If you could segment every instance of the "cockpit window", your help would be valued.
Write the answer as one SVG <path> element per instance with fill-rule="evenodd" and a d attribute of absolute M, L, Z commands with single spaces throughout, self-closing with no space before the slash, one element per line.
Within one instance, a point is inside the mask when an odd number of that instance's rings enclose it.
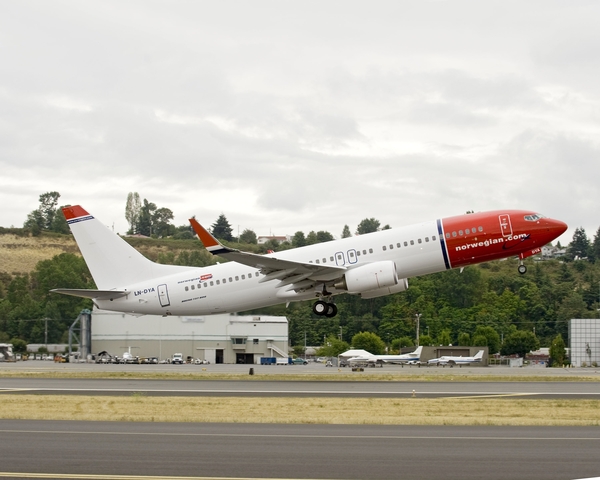
<path fill-rule="evenodd" d="M 524 218 L 527 221 L 535 222 L 543 218 L 545 218 L 545 216 L 540 214 L 533 214 L 531 215 L 525 215 Z"/>

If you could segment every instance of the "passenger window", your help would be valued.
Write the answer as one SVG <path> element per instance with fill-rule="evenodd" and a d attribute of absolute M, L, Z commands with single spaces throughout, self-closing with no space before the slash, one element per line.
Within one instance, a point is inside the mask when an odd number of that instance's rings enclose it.
<path fill-rule="evenodd" d="M 425 242 L 429 242 L 429 237 L 425 237 Z"/>
<path fill-rule="evenodd" d="M 373 254 L 371 253 L 373 253 L 373 249 L 371 247 L 369 250 L 369 253 Z"/>
<path fill-rule="evenodd" d="M 189 288 L 187 285 L 185 288 L 185 291 L 188 291 L 189 289 Z"/>
<path fill-rule="evenodd" d="M 256 272 L 255 275 L 255 277 L 259 277 L 259 272 Z"/>
<path fill-rule="evenodd" d="M 229 282 L 232 282 L 233 281 L 231 276 L 230 278 L 229 276 Z"/>
<path fill-rule="evenodd" d="M 207 288 L 208 287 L 208 283 L 204 283 L 204 288 Z"/>
<path fill-rule="evenodd" d="M 350 258 L 354 258 L 355 255 L 353 251 L 350 251 L 349 254 Z"/>
<path fill-rule="evenodd" d="M 419 238 L 418 241 L 419 245 L 420 244 L 422 243 L 422 239 Z"/>
<path fill-rule="evenodd" d="M 413 245 L 414 245 L 414 240 L 410 240 L 410 244 Z"/>
<path fill-rule="evenodd" d="M 214 282 L 212 281 L 210 281 L 210 286 L 214 286 Z"/>
<path fill-rule="evenodd" d="M 195 285 L 191 285 L 191 290 L 195 290 Z"/>
<path fill-rule="evenodd" d="M 241 279 L 244 280 L 245 280 L 245 275 L 243 275 L 245 274 L 241 275 Z"/>
<path fill-rule="evenodd" d="M 366 250 L 363 250 L 363 255 L 366 255 L 367 254 Z"/>
<path fill-rule="evenodd" d="M 197 287 L 199 290 L 201 288 L 201 284 L 198 284 Z"/>
<path fill-rule="evenodd" d="M 390 244 L 389 246 L 390 250 L 394 248 L 393 244 Z"/>
<path fill-rule="evenodd" d="M 459 236 L 463 236 L 463 230 L 459 230 Z"/>
<path fill-rule="evenodd" d="M 469 235 L 470 234 L 470 230 L 468 229 L 466 229 L 465 232 L 466 235 Z"/>
<path fill-rule="evenodd" d="M 397 248 L 401 248 L 401 244 L 399 241 L 397 244 Z"/>
<path fill-rule="evenodd" d="M 334 261 L 334 257 L 332 256 L 330 256 L 330 261 L 333 262 Z"/>
<path fill-rule="evenodd" d="M 323 258 L 322 261 L 324 263 L 326 263 L 326 258 Z"/>
<path fill-rule="evenodd" d="M 434 236 L 436 235 L 432 236 L 432 241 L 436 241 L 436 236 Z"/>
<path fill-rule="evenodd" d="M 483 227 L 481 226 L 479 226 L 478 229 L 479 232 L 483 232 Z"/>
<path fill-rule="evenodd" d="M 452 232 L 452 237 L 456 237 L 457 236 L 457 232 L 455 231 Z"/>
<path fill-rule="evenodd" d="M 446 234 L 446 238 L 450 238 L 451 235 L 450 232 L 447 232 Z"/>
<path fill-rule="evenodd" d="M 239 281 L 239 276 L 235 276 L 235 280 L 238 281 Z"/>
<path fill-rule="evenodd" d="M 228 280 L 224 279 L 222 280 L 223 284 L 227 283 L 227 281 Z"/>
<path fill-rule="evenodd" d="M 387 250 L 386 246 L 384 246 L 382 247 L 383 251 L 386 251 Z"/>
<path fill-rule="evenodd" d="M 408 246 L 408 242 L 406 241 L 404 241 L 404 246 L 407 247 Z"/>
<path fill-rule="evenodd" d="M 315 262 L 316 264 L 320 264 L 320 260 L 318 259 L 316 259 Z"/>

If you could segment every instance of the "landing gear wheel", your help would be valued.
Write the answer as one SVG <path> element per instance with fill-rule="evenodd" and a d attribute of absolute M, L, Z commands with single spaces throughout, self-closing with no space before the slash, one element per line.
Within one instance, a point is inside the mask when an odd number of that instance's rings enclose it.
<path fill-rule="evenodd" d="M 518 267 L 518 272 L 522 275 L 526 273 L 527 272 L 527 268 L 524 264 L 520 264 Z"/>
<path fill-rule="evenodd" d="M 325 315 L 328 318 L 332 318 L 336 316 L 338 311 L 337 307 L 336 305 L 332 303 L 328 303 L 328 309 Z"/>
<path fill-rule="evenodd" d="M 320 316 L 325 315 L 328 313 L 329 309 L 329 304 L 323 301 L 319 300 L 320 301 L 315 302 L 313 306 L 313 313 Z"/>

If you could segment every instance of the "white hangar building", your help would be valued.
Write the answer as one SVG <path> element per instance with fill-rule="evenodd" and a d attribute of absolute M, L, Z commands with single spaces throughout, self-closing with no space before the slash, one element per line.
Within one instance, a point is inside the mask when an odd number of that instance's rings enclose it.
<path fill-rule="evenodd" d="M 157 357 L 161 360 L 169 358 L 175 353 L 182 353 L 184 358 L 189 357 L 208 361 L 212 363 L 235 363 L 258 364 L 261 357 L 288 357 L 288 322 L 286 317 L 272 316 L 244 316 L 224 314 L 205 316 L 170 316 L 166 317 L 149 315 L 139 316 L 101 310 L 94 310 L 92 314 L 91 341 L 91 351 L 96 354 L 103 351 L 120 356 L 130 348 L 133 356 L 148 357 Z"/>

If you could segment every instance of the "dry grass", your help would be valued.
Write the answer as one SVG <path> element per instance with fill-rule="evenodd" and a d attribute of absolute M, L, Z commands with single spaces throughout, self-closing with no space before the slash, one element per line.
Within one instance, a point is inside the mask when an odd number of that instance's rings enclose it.
<path fill-rule="evenodd" d="M 0 235 L 0 272 L 5 272 L 9 274 L 24 274 L 33 270 L 38 262 L 44 260 L 48 260 L 62 253 L 78 253 L 79 251 L 72 237 L 68 236 L 54 236 L 22 237 L 11 234 Z"/>
<path fill-rule="evenodd" d="M 134 394 L 128 397 L 55 396 L 11 394 L 0 395 L 0 418 L 11 419 L 160 422 L 214 422 L 237 423 L 324 424 L 434 425 L 485 425 L 600 426 L 600 400 L 553 400 L 468 398 L 440 399 L 333 399 L 311 398 L 167 397 L 148 397 L 142 394 Z"/>

